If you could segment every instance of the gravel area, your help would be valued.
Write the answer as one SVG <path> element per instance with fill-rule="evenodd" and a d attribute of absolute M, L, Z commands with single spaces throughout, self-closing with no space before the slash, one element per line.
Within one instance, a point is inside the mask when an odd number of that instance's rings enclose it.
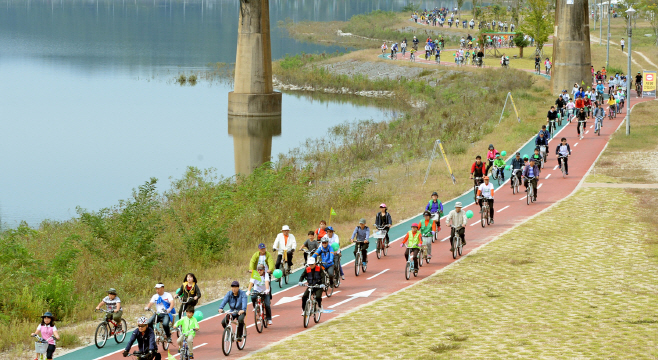
<path fill-rule="evenodd" d="M 382 62 L 365 62 L 354 60 L 352 61 L 347 61 L 323 65 L 324 68 L 335 74 L 352 76 L 356 74 L 365 75 L 371 80 L 386 79 L 398 79 L 402 77 L 410 78 L 418 76 L 424 69 L 411 67 L 399 66 Z"/>

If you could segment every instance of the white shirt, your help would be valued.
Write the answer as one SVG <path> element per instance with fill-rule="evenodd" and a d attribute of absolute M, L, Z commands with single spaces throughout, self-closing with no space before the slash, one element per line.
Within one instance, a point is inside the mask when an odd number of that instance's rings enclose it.
<path fill-rule="evenodd" d="M 258 261 L 257 265 L 264 265 L 266 273 L 268 271 L 269 271 L 266 259 L 267 258 L 266 255 L 259 255 Z"/>
<path fill-rule="evenodd" d="M 626 42 L 622 39 L 620 42 L 621 45 L 623 46 L 625 43 Z"/>
<path fill-rule="evenodd" d="M 446 218 L 446 224 L 450 224 L 452 221 L 452 226 L 458 227 L 460 226 L 464 227 L 466 225 L 467 221 L 466 213 L 463 209 L 458 213 L 454 210 L 450 211 L 450 212 Z"/>
<path fill-rule="evenodd" d="M 265 283 L 270 281 L 269 273 L 265 272 L 266 273 L 262 276 L 260 281 L 257 280 L 252 278 L 250 281 L 253 285 L 254 283 L 253 289 L 258 292 L 265 292 L 266 288 L 266 287 Z"/>
<path fill-rule="evenodd" d="M 492 183 L 490 183 L 486 185 L 483 183 L 481 183 L 478 189 L 482 194 L 482 196 L 488 199 L 494 198 L 492 197 L 492 193 L 494 189 L 494 187 Z"/>
<path fill-rule="evenodd" d="M 273 248 L 277 249 L 279 255 L 283 255 L 283 250 L 291 250 L 296 249 L 296 241 L 294 235 L 291 233 L 289 234 L 287 244 L 286 243 L 285 238 L 283 233 L 279 233 L 277 236 L 273 245 Z"/>
<path fill-rule="evenodd" d="M 328 235 L 323 236 L 322 240 L 323 239 L 328 239 L 328 245 L 330 246 L 334 243 L 338 243 L 340 247 L 339 237 L 338 236 L 338 235 L 334 233 L 333 237 L 329 238 Z M 340 248 L 339 249 L 339 250 L 335 252 L 340 253 Z"/>
<path fill-rule="evenodd" d="M 109 296 L 106 296 L 103 300 L 103 301 L 106 305 L 108 311 L 113 311 L 117 308 L 117 304 L 121 302 L 121 301 L 118 296 L 114 296 L 116 297 L 112 300 Z"/>
<path fill-rule="evenodd" d="M 166 313 L 168 309 L 169 308 L 165 308 L 164 304 L 157 304 L 159 298 L 162 297 L 163 300 L 167 301 L 170 305 L 170 306 L 173 304 L 174 300 L 171 294 L 167 292 L 164 292 L 162 296 L 161 296 L 157 294 L 153 295 L 150 301 L 152 303 L 156 304 L 156 312 L 159 313 Z"/>

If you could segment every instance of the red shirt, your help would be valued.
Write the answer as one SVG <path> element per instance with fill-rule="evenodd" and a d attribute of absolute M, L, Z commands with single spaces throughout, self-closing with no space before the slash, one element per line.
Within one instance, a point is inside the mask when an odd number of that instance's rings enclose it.
<path fill-rule="evenodd" d="M 575 102 L 575 107 L 578 108 L 584 108 L 584 102 L 582 98 L 578 98 Z"/>
<path fill-rule="evenodd" d="M 318 241 L 328 233 L 324 230 L 325 229 L 320 228 L 318 228 L 315 232 Z"/>
<path fill-rule="evenodd" d="M 478 166 L 477 167 L 477 162 L 474 162 L 471 168 L 471 173 L 475 175 L 476 177 L 480 177 L 483 175 L 484 171 L 484 162 L 480 162 L 482 163 Z M 478 172 L 477 175 L 475 172 L 477 168 Z"/>

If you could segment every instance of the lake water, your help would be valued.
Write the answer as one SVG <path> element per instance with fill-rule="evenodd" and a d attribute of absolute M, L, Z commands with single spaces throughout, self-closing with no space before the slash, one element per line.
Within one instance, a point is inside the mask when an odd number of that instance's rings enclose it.
<path fill-rule="evenodd" d="M 169 81 L 180 71 L 204 67 L 208 63 L 235 61 L 237 38 L 238 0 L 211 1 L 163 0 L 86 0 L 1 0 L 0 10 L 0 222 L 14 227 L 23 219 L 33 226 L 45 219 L 64 220 L 75 216 L 75 206 L 93 210 L 114 205 L 120 199 L 129 197 L 132 190 L 151 177 L 158 177 L 161 191 L 168 188 L 170 178 L 180 177 L 187 166 L 216 169 L 219 174 L 230 176 L 235 172 L 233 139 L 228 132 L 227 105 L 228 86 L 200 82 L 197 86 L 178 86 Z M 333 125 L 358 119 L 385 119 L 385 112 L 372 106 L 359 106 L 345 102 L 315 101 L 311 98 L 284 94 L 281 134 L 272 138 L 272 156 L 298 145 L 309 137 L 320 137 Z M 273 58 L 304 52 L 333 52 L 345 49 L 296 42 L 275 24 L 288 18 L 295 20 L 341 20 L 377 9 L 396 10 L 405 5 L 406 1 L 339 0 L 331 1 L 272 1 L 270 5 Z M 441 6 L 431 1 L 426 7 Z"/>

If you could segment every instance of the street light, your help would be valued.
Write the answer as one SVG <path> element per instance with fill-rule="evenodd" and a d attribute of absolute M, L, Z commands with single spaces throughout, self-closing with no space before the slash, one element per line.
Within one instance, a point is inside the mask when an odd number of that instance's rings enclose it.
<path fill-rule="evenodd" d="M 627 90 L 626 93 L 626 97 L 628 101 L 627 109 L 626 122 L 626 135 L 630 135 L 630 123 L 631 103 L 630 99 L 631 95 L 631 78 L 632 80 L 631 59 L 632 54 L 631 43 L 632 34 L 631 25 L 631 20 L 636 11 L 631 5 L 626 11 L 628 23 L 627 22 L 628 42 L 628 54 L 627 73 L 626 86 Z"/>
<path fill-rule="evenodd" d="M 611 36 L 610 31 L 610 23 L 611 7 L 612 5 L 610 0 L 608 3 L 607 10 L 608 20 L 607 39 L 606 59 L 606 69 L 610 68 L 609 67 L 609 59 L 610 39 Z"/>

